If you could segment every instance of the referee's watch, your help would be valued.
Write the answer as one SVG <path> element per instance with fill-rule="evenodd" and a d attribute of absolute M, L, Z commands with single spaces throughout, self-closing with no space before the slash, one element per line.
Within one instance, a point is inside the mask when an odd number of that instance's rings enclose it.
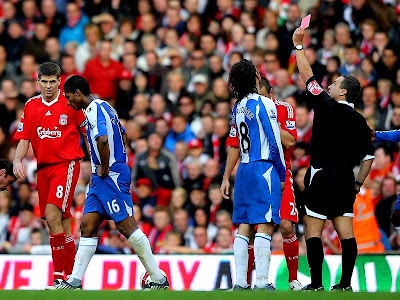
<path fill-rule="evenodd" d="M 303 50 L 304 48 L 304 46 L 302 45 L 295 45 L 293 48 L 293 50 Z"/>
<path fill-rule="evenodd" d="M 355 185 L 359 186 L 361 189 L 361 186 L 364 184 L 358 181 L 355 181 Z"/>

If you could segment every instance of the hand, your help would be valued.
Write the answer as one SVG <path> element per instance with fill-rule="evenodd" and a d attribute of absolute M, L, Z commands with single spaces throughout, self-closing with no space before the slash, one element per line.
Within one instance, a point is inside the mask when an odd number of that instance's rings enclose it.
<path fill-rule="evenodd" d="M 229 194 L 230 186 L 229 179 L 223 179 L 220 189 L 221 194 L 224 199 L 229 199 Z"/>
<path fill-rule="evenodd" d="M 359 185 L 355 184 L 355 190 L 357 195 L 360 191 L 360 187 L 361 188 Z"/>
<path fill-rule="evenodd" d="M 159 169 L 157 161 L 155 157 L 149 156 L 147 160 L 147 163 L 150 168 L 154 170 L 158 170 Z"/>
<path fill-rule="evenodd" d="M 13 172 L 18 179 L 21 179 L 25 177 L 25 168 L 21 161 L 14 161 L 13 164 Z"/>
<path fill-rule="evenodd" d="M 375 141 L 376 139 L 376 131 L 375 131 L 371 129 L 371 141 Z"/>
<path fill-rule="evenodd" d="M 107 176 L 109 172 L 110 171 L 109 166 L 103 165 L 99 165 L 98 167 L 97 165 L 96 172 L 98 176 L 103 178 Z"/>
<path fill-rule="evenodd" d="M 303 43 L 304 32 L 305 32 L 304 28 L 300 27 L 298 27 L 295 31 L 292 38 L 294 46 L 298 45 L 302 45 Z"/>
<path fill-rule="evenodd" d="M 23 245 L 23 249 L 24 253 L 28 253 L 30 254 L 32 249 L 32 245 L 30 243 L 26 243 Z"/>

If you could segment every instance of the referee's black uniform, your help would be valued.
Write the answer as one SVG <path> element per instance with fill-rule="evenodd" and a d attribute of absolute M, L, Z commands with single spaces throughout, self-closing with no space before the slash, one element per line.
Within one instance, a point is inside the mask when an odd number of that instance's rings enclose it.
<path fill-rule="evenodd" d="M 305 178 L 306 196 L 305 205 L 306 215 L 320 219 L 332 219 L 339 216 L 353 217 L 353 206 L 356 194 L 353 168 L 366 158 L 370 160 L 373 156 L 373 150 L 371 140 L 371 131 L 366 122 L 365 118 L 353 108 L 353 104 L 343 101 L 337 101 L 329 96 L 319 85 L 313 76 L 306 83 L 309 100 L 309 103 L 314 110 L 314 118 L 311 145 L 311 165 L 306 174 Z"/>

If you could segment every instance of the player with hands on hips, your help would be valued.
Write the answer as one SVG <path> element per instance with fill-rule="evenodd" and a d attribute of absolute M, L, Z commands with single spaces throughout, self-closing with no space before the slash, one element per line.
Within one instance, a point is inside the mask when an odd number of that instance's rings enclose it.
<path fill-rule="evenodd" d="M 88 83 L 82 76 L 74 75 L 68 79 L 64 85 L 64 92 L 70 106 L 77 111 L 83 110 L 87 119 L 87 137 L 89 142 L 92 167 L 92 184 L 89 189 L 84 209 L 81 225 L 81 237 L 72 274 L 67 281 L 62 281 L 56 289 L 81 289 L 83 276 L 91 259 L 95 252 L 98 241 L 98 227 L 106 219 L 113 219 L 118 229 L 129 241 L 151 278 L 146 288 L 153 289 L 169 289 L 169 284 L 167 279 L 161 272 L 153 256 L 149 242 L 144 233 L 138 228 L 137 223 L 133 215 L 133 205 L 130 193 L 131 175 L 127 162 L 127 156 L 125 148 L 126 140 L 125 130 L 121 124 L 117 114 L 113 107 L 105 101 L 95 98 L 91 93 Z"/>

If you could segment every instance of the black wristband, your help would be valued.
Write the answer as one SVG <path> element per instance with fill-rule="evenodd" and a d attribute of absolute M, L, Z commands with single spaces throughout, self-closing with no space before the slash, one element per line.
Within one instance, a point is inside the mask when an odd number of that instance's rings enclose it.
<path fill-rule="evenodd" d="M 355 181 L 355 185 L 356 185 L 360 187 L 364 184 L 358 181 Z"/>

